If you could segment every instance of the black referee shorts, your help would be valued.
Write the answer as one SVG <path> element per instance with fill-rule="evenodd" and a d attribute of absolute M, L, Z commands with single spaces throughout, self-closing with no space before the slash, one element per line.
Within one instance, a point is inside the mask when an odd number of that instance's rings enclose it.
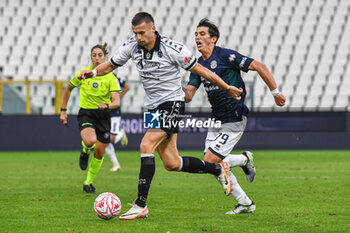
<path fill-rule="evenodd" d="M 105 110 L 93 109 L 86 109 L 80 108 L 77 118 L 79 125 L 79 127 L 80 131 L 88 127 L 91 127 L 95 129 L 97 140 L 104 143 L 109 143 L 110 141 L 110 131 L 111 127 L 110 122 L 110 110 L 106 109 Z"/>
<path fill-rule="evenodd" d="M 185 102 L 183 101 L 170 101 L 162 103 L 158 106 L 156 107 L 158 108 L 147 110 L 151 112 L 155 111 L 154 112 L 158 110 L 162 115 L 160 117 L 161 129 L 167 133 L 168 138 L 170 138 L 172 134 L 177 133 L 178 133 L 178 124 L 182 117 L 185 111 Z"/>

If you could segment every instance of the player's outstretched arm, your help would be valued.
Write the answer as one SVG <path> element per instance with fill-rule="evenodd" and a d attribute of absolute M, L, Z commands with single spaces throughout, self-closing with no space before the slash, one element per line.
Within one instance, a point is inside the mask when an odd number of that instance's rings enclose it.
<path fill-rule="evenodd" d="M 124 86 L 121 93 L 119 93 L 120 97 L 121 100 L 123 97 L 130 89 L 129 85 L 125 82 Z"/>
<path fill-rule="evenodd" d="M 97 76 L 103 76 L 113 71 L 113 70 L 117 68 L 117 67 L 113 65 L 108 61 L 99 65 L 93 70 L 83 70 L 79 76 L 78 75 L 78 79 L 82 79 L 84 80 L 87 78 L 91 78 Z"/>
<path fill-rule="evenodd" d="M 110 108 L 113 109 L 120 107 L 120 94 L 116 92 L 112 92 L 111 95 L 111 101 Z"/>
<path fill-rule="evenodd" d="M 107 105 L 108 104 L 102 103 L 101 102 L 98 106 L 98 109 L 102 110 L 105 109 L 109 108 L 110 109 L 114 109 L 120 107 L 120 98 L 119 93 L 115 92 L 112 92 L 111 95 L 111 103 Z"/>
<path fill-rule="evenodd" d="M 283 106 L 285 103 L 286 99 L 282 93 L 278 90 L 276 82 L 272 74 L 265 64 L 255 60 L 253 60 L 248 69 L 250 70 L 257 71 L 261 78 L 262 78 L 269 88 L 273 96 L 274 96 L 275 102 L 278 106 Z"/>
<path fill-rule="evenodd" d="M 183 89 L 185 93 L 185 101 L 186 103 L 191 102 L 193 97 L 195 94 L 197 90 L 197 88 L 196 87 L 191 85 L 187 85 L 187 86 L 188 87 L 184 88 Z"/>
<path fill-rule="evenodd" d="M 240 100 L 241 98 L 240 94 L 241 95 L 243 91 L 242 88 L 238 88 L 227 84 L 217 75 L 211 71 L 204 67 L 198 63 L 190 70 L 190 71 L 197 74 L 201 76 L 210 82 L 218 86 L 222 89 L 226 91 L 232 97 L 237 100 Z"/>
<path fill-rule="evenodd" d="M 60 119 L 61 123 L 65 125 L 68 123 L 67 120 L 67 106 L 71 93 L 72 89 L 73 91 L 74 86 L 73 86 L 69 83 L 65 89 L 63 96 L 62 104 L 61 108 Z"/>

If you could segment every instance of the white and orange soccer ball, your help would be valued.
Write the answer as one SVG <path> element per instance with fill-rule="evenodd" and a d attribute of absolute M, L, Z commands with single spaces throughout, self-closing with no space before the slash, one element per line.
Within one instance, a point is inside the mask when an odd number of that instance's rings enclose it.
<path fill-rule="evenodd" d="M 111 219 L 115 217 L 120 213 L 121 209 L 121 202 L 119 198 L 114 194 L 109 192 L 107 192 L 100 194 L 95 200 L 94 205 L 94 209 L 97 216 L 101 218 L 106 220 Z"/>

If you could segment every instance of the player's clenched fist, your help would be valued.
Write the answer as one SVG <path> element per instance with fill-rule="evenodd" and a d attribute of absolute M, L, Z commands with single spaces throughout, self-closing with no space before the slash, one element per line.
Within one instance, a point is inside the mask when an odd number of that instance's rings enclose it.
<path fill-rule="evenodd" d="M 240 100 L 241 99 L 241 95 L 243 91 L 243 89 L 242 88 L 238 88 L 234 86 L 229 86 L 229 89 L 227 91 L 230 96 L 237 100 Z"/>
<path fill-rule="evenodd" d="M 83 70 L 78 77 L 79 80 L 83 80 L 81 79 L 85 80 L 87 78 L 91 78 L 93 75 L 93 71 L 91 70 Z"/>
<path fill-rule="evenodd" d="M 284 95 L 283 94 L 279 94 L 279 95 L 274 97 L 275 101 L 275 103 L 279 106 L 284 106 L 286 99 Z"/>
<path fill-rule="evenodd" d="M 67 112 L 65 111 L 61 111 L 60 118 L 61 123 L 65 125 L 67 125 L 68 121 L 67 123 Z"/>

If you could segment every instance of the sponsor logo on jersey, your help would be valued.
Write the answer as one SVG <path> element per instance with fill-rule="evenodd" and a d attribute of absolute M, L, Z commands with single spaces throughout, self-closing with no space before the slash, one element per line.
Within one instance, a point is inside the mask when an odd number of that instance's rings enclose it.
<path fill-rule="evenodd" d="M 235 54 L 231 54 L 229 57 L 229 59 L 232 63 L 234 61 L 236 57 Z"/>
<path fill-rule="evenodd" d="M 215 90 L 219 90 L 220 88 L 218 86 L 214 85 L 208 85 L 210 86 L 205 86 L 204 88 L 206 92 L 209 92 Z"/>
<path fill-rule="evenodd" d="M 217 67 L 217 63 L 214 59 L 210 64 L 210 67 L 211 69 L 215 69 Z"/>
<path fill-rule="evenodd" d="M 190 57 L 185 57 L 184 62 L 187 63 L 188 63 L 188 61 L 192 58 Z"/>
<path fill-rule="evenodd" d="M 163 55 L 162 51 L 159 50 L 158 53 L 158 55 L 160 58 L 164 56 Z"/>
<path fill-rule="evenodd" d="M 96 82 L 94 82 L 93 85 L 94 88 L 97 88 L 98 87 L 98 83 Z"/>
<path fill-rule="evenodd" d="M 243 57 L 243 58 L 240 64 L 239 63 L 240 68 L 243 68 L 244 66 L 245 61 L 246 63 L 247 57 Z"/>

